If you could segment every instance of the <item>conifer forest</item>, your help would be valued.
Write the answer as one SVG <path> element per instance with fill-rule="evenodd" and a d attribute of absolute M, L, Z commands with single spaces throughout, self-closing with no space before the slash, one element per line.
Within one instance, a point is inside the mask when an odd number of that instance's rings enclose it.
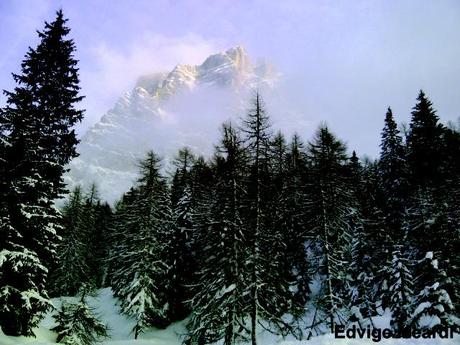
<path fill-rule="evenodd" d="M 288 137 L 273 127 L 264 94 L 255 89 L 240 120 L 222 123 L 212 156 L 204 156 L 188 147 L 181 148 L 168 165 L 154 146 L 138 164 L 138 179 L 113 206 L 100 197 L 97 186 L 67 188 L 63 178 L 69 162 L 78 155 L 78 138 L 73 127 L 84 119 L 76 48 L 62 10 L 38 32 L 38 44 L 26 52 L 12 90 L 3 92 L 7 103 L 0 111 L 0 328 L 5 335 L 31 337 L 47 313 L 53 312 L 57 342 L 69 345 L 90 345 L 109 338 L 109 330 L 86 300 L 101 288 L 111 288 L 122 313 L 133 320 L 132 339 L 136 339 L 152 327 L 163 329 L 183 319 L 186 331 L 181 338 L 185 345 L 226 344 L 265 345 L 258 337 L 262 330 L 281 336 L 305 341 L 334 331 L 337 326 L 373 327 L 376 316 L 388 314 L 393 332 L 403 332 L 413 328 L 436 330 L 446 327 L 460 332 L 460 125 L 441 122 L 428 93 L 415 90 L 410 122 L 406 127 L 397 123 L 391 108 L 381 110 L 380 157 L 366 159 L 334 134 L 334 123 L 320 124 L 313 137 L 303 137 L 301 133 Z M 51 301 L 62 296 L 75 296 L 74 302 L 64 302 L 57 308 Z"/>

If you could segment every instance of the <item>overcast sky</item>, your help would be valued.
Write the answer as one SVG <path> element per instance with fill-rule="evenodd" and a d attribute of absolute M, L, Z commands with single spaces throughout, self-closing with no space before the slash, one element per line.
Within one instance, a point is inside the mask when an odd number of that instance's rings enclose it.
<path fill-rule="evenodd" d="M 28 46 L 37 44 L 35 29 L 42 29 L 44 20 L 53 20 L 55 11 L 62 7 L 72 29 L 71 36 L 75 39 L 87 112 L 81 132 L 100 118 L 124 91 L 129 90 L 139 75 L 172 68 L 177 63 L 200 63 L 209 55 L 236 45 L 243 45 L 253 59 L 264 57 L 271 61 L 283 76 L 279 84 L 280 94 L 296 107 L 306 121 L 312 124 L 311 132 L 322 121 L 326 121 L 337 134 L 360 153 L 375 156 L 378 152 L 379 135 L 387 106 L 391 106 L 398 121 L 408 121 L 419 89 L 424 89 L 433 102 L 442 121 L 455 120 L 460 117 L 460 1 L 435 0 L 331 1 L 193 0 L 139 0 L 133 1 L 109 0 L 0 0 L 0 89 L 11 89 L 13 85 L 10 73 L 17 72 L 22 58 Z M 299 133 L 307 140 L 311 133 Z M 0 105 L 4 103 L 4 96 L 0 97 Z"/>

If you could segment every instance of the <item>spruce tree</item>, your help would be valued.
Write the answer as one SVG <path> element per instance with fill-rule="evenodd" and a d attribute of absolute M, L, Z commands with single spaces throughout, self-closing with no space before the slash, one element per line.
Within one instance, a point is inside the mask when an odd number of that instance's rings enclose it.
<path fill-rule="evenodd" d="M 390 246 L 394 243 L 400 243 L 405 234 L 405 227 L 404 223 L 406 215 L 408 189 L 407 170 L 405 158 L 405 152 L 400 134 L 392 114 L 391 108 L 388 108 L 385 119 L 385 125 L 382 132 L 382 137 L 380 158 L 379 165 L 380 177 L 385 203 L 383 206 L 385 214 L 386 231 L 388 235 L 385 245 Z"/>
<path fill-rule="evenodd" d="M 372 323 L 371 317 L 374 311 L 373 304 L 373 281 L 374 277 L 371 259 L 372 254 L 370 248 L 373 224 L 369 217 L 368 207 L 372 207 L 373 201 L 367 191 L 366 185 L 367 171 L 367 166 L 363 166 L 354 150 L 346 166 L 349 177 L 352 198 L 355 202 L 348 217 L 352 238 L 350 242 L 349 255 L 349 268 L 344 278 L 344 284 L 348 283 L 349 295 L 347 298 L 349 305 L 349 322 L 357 322 L 362 329 L 368 322 Z"/>
<path fill-rule="evenodd" d="M 94 233 L 90 240 L 94 241 L 92 247 L 93 253 L 89 264 L 90 268 L 90 272 L 92 272 L 92 280 L 95 284 L 95 287 L 100 288 L 105 286 L 104 283 L 108 273 L 108 265 L 107 260 L 110 247 L 110 230 L 112 226 L 113 218 L 113 214 L 112 209 L 108 203 L 104 202 L 99 202 L 95 205 L 96 211 L 96 219 Z"/>
<path fill-rule="evenodd" d="M 346 275 L 347 267 L 346 254 L 351 248 L 351 232 L 349 220 L 350 213 L 354 204 L 350 189 L 345 167 L 347 161 L 346 146 L 332 134 L 326 126 L 321 126 L 307 149 L 310 162 L 310 175 L 309 192 L 307 196 L 307 222 L 311 237 L 316 238 L 320 272 L 323 276 L 322 287 L 323 296 L 321 300 L 321 308 L 324 313 L 328 324 L 333 330 L 336 323 L 345 324 L 345 319 L 341 311 L 346 304 L 346 294 L 344 288 L 348 284 L 342 281 Z"/>
<path fill-rule="evenodd" d="M 51 329 L 58 334 L 56 342 L 67 345 L 93 345 L 100 342 L 108 337 L 108 327 L 100 321 L 92 308 L 87 305 L 83 295 L 80 301 L 76 303 L 74 303 L 63 301 L 57 314 L 53 316 L 57 324 L 57 325 Z"/>
<path fill-rule="evenodd" d="M 100 258 L 98 251 L 102 234 L 98 231 L 102 230 L 98 225 L 98 205 L 100 202 L 96 185 L 93 183 L 90 187 L 82 203 L 82 217 L 80 225 L 80 232 L 83 240 L 84 248 L 84 259 L 88 269 L 88 273 L 85 280 L 83 283 L 89 288 L 96 288 L 97 284 L 96 282 L 99 278 L 101 274 L 100 269 L 101 267 L 99 262 Z"/>
<path fill-rule="evenodd" d="M 351 253 L 350 264 L 348 272 L 349 276 L 349 294 L 347 303 L 349 307 L 349 322 L 357 322 L 360 328 L 364 328 L 367 322 L 372 324 L 372 317 L 374 314 L 375 308 L 373 304 L 374 300 L 373 292 L 374 273 L 371 264 L 371 257 L 367 240 L 367 236 L 365 227 L 362 223 L 361 226 L 356 226 L 353 234 L 353 238 L 351 242 Z"/>
<path fill-rule="evenodd" d="M 458 230 L 460 222 L 458 210 L 459 205 L 455 196 L 458 190 L 459 173 L 458 168 L 458 159 L 454 154 L 459 151 L 460 136 L 453 130 L 445 127 L 440 123 L 432 104 L 421 90 L 413 111 L 410 131 L 408 137 L 408 159 L 412 174 L 411 185 L 411 205 L 409 217 L 409 233 L 411 242 L 416 252 L 416 258 L 420 259 L 427 252 L 437 253 L 441 262 L 449 262 L 447 274 L 455 279 L 458 274 L 457 256 L 453 254 L 459 241 L 459 234 Z M 458 305 L 458 288 L 458 284 L 454 284 L 451 293 L 453 299 Z"/>
<path fill-rule="evenodd" d="M 390 302 L 389 306 L 392 314 L 390 324 L 394 331 L 403 334 L 410 329 L 410 321 L 412 310 L 413 284 L 412 267 L 411 263 L 407 256 L 402 245 L 395 245 L 392 254 L 393 256 L 387 267 L 389 271 L 390 279 L 388 283 L 389 287 L 388 290 Z"/>
<path fill-rule="evenodd" d="M 293 302 L 297 307 L 298 311 L 302 313 L 303 309 L 310 296 L 310 264 L 307 259 L 306 249 L 308 240 L 305 228 L 305 202 L 307 167 L 307 161 L 303 144 L 298 135 L 294 135 L 289 145 L 285 145 L 283 136 L 279 133 L 274 141 L 274 147 L 278 146 L 272 159 L 275 163 L 273 182 L 277 192 L 272 198 L 272 209 L 270 213 L 272 218 L 272 226 L 280 232 L 281 242 L 285 245 L 284 266 L 279 265 L 286 280 L 291 283 L 294 294 Z"/>
<path fill-rule="evenodd" d="M 195 344 L 211 344 L 223 339 L 225 345 L 231 345 L 246 338 L 247 334 L 245 330 L 244 323 L 248 313 L 247 300 L 244 293 L 249 291 L 249 267 L 246 262 L 247 254 L 247 244 L 245 240 L 246 229 L 243 220 L 242 213 L 244 206 L 243 200 L 247 158 L 242 141 L 234 128 L 229 124 L 223 126 L 223 136 L 214 160 L 217 181 L 213 189 L 214 193 L 209 206 L 210 210 L 210 218 L 202 224 L 203 230 L 202 235 L 199 240 L 200 249 L 198 280 L 196 293 L 191 302 L 192 316 L 188 325 L 189 333 L 186 343 Z"/>
<path fill-rule="evenodd" d="M 61 233 L 61 239 L 57 248 L 57 264 L 50 276 L 51 281 L 51 291 L 54 296 L 72 296 L 79 292 L 82 285 L 88 280 L 89 270 L 86 258 L 86 236 L 82 232 L 81 226 L 84 211 L 83 206 L 83 198 L 81 188 L 77 185 L 70 195 L 69 199 L 64 206 L 62 210 L 62 220 L 63 227 Z"/>
<path fill-rule="evenodd" d="M 59 214 L 53 206 L 54 200 L 64 193 L 62 175 L 65 170 L 64 166 L 76 155 L 75 147 L 78 142 L 72 127 L 82 119 L 82 111 L 75 109 L 75 105 L 83 98 L 77 95 L 79 91 L 77 62 L 73 55 L 75 48 L 73 41 L 66 38 L 70 30 L 67 26 L 62 11 L 58 11 L 55 21 L 45 24 L 45 29 L 38 33 L 40 42 L 36 48 L 30 48 L 21 66 L 21 74 L 12 74 L 17 85 L 13 91 L 5 91 L 7 105 L 1 113 L 0 125 L 2 137 L 6 137 L 6 151 L 2 153 L 5 174 L 2 178 L 2 205 L 7 206 L 2 227 L 8 227 L 8 240 L 3 242 L 1 250 L 2 264 L 0 280 L 0 291 L 1 306 L 0 325 L 5 333 L 11 335 L 33 335 L 33 329 L 49 306 L 46 285 L 48 270 L 54 260 L 59 224 Z"/>
<path fill-rule="evenodd" d="M 408 161 L 412 178 L 413 188 L 437 185 L 442 178 L 440 169 L 441 165 L 441 157 L 440 153 L 442 146 L 442 138 L 443 126 L 439 123 L 439 119 L 433 107 L 431 102 L 421 89 L 417 98 L 417 103 L 413 108 L 410 128 L 407 139 L 408 149 Z"/>
<path fill-rule="evenodd" d="M 193 281 L 195 270 L 194 258 L 192 254 L 194 238 L 193 229 L 193 219 L 194 213 L 192 195 L 192 179 L 191 170 L 196 158 L 188 147 L 180 149 L 173 162 L 176 169 L 173 179 L 171 189 L 171 200 L 174 224 L 171 242 L 169 276 L 171 281 L 170 299 L 171 303 L 170 314 L 171 321 L 180 320 L 187 316 L 190 311 L 185 302 L 191 298 L 190 286 L 194 283 Z"/>
<path fill-rule="evenodd" d="M 113 216 L 112 221 L 108 230 L 109 234 L 107 235 L 108 241 L 108 250 L 106 258 L 106 273 L 103 282 L 105 286 L 111 286 L 114 292 L 120 290 L 123 286 L 123 276 L 118 275 L 119 271 L 118 268 L 125 263 L 125 259 L 122 254 L 127 252 L 129 243 L 131 238 L 136 231 L 135 215 L 132 207 L 137 196 L 137 190 L 132 186 L 130 190 L 123 194 L 122 198 L 116 203 Z"/>
<path fill-rule="evenodd" d="M 250 278 L 251 286 L 250 293 L 251 345 L 257 345 L 257 324 L 262 325 L 265 321 L 274 329 L 284 334 L 292 331 L 290 325 L 284 321 L 283 315 L 290 311 L 292 304 L 292 294 L 289 288 L 289 282 L 285 280 L 285 276 L 279 272 L 279 268 L 284 259 L 285 245 L 282 241 L 279 230 L 272 227 L 270 222 L 269 207 L 270 193 L 269 189 L 271 176 L 270 167 L 271 136 L 269 119 L 265 111 L 260 95 L 257 93 L 254 99 L 250 110 L 243 121 L 242 130 L 244 134 L 245 143 L 249 156 L 250 171 L 248 181 L 247 211 L 245 217 L 248 230 L 247 238 L 250 244 L 250 254 L 248 261 L 251 268 Z"/>
<path fill-rule="evenodd" d="M 413 312 L 411 318 L 411 325 L 420 328 L 428 328 L 433 330 L 437 330 L 443 327 L 453 327 L 459 329 L 460 323 L 458 319 L 455 315 L 455 308 L 450 297 L 449 292 L 452 281 L 447 275 L 445 271 L 441 266 L 439 260 L 434 258 L 433 252 L 427 252 L 424 258 L 417 263 L 417 271 L 420 273 L 416 280 L 423 282 L 423 286 L 416 294 L 412 303 L 412 308 Z"/>
<path fill-rule="evenodd" d="M 404 239 L 406 238 L 408 225 L 407 225 L 409 202 L 409 179 L 405 148 L 392 112 L 391 108 L 388 108 L 385 118 L 384 125 L 381 136 L 381 150 L 379 163 L 379 190 L 381 194 L 379 199 L 383 217 L 383 221 L 382 226 L 377 237 L 379 241 L 380 249 L 377 253 L 376 257 L 383 262 L 387 262 L 391 261 L 393 255 L 392 250 L 395 245 L 407 244 Z M 382 297 L 381 304 L 382 308 L 386 308 L 390 302 L 390 295 L 387 290 L 390 287 L 388 282 L 391 280 L 390 271 L 380 270 L 380 274 L 376 275 L 379 293 Z"/>
<path fill-rule="evenodd" d="M 440 153 L 442 156 L 442 170 L 443 180 L 437 194 L 438 200 L 437 205 L 438 220 L 440 236 L 440 248 L 431 248 L 431 250 L 438 250 L 439 259 L 445 263 L 445 269 L 447 276 L 453 281 L 448 291 L 456 310 L 460 310 L 460 257 L 457 253 L 460 246 L 460 128 L 452 125 L 444 129 L 443 140 L 443 148 Z"/>
<path fill-rule="evenodd" d="M 124 241 L 118 245 L 118 250 L 112 253 L 120 258 L 115 260 L 119 266 L 115 268 L 114 276 L 114 292 L 121 300 L 121 311 L 136 318 L 136 324 L 133 330 L 135 339 L 147 327 L 152 326 L 165 327 L 168 323 L 169 303 L 167 293 L 170 287 L 168 279 L 169 257 L 168 250 L 170 246 L 172 217 L 169 198 L 169 192 L 165 180 L 160 174 L 159 158 L 152 152 L 148 152 L 146 158 L 141 162 L 140 167 L 141 176 L 136 187 L 137 190 L 131 204 L 127 205 L 126 215 L 122 224 L 126 233 L 120 240 Z"/>

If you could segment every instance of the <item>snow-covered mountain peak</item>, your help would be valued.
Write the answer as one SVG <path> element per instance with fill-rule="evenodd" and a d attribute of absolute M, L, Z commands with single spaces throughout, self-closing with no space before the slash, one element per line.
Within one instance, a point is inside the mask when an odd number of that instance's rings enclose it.
<path fill-rule="evenodd" d="M 113 107 L 84 135 L 78 148 L 80 155 L 70 163 L 70 173 L 66 176 L 70 187 L 77 184 L 85 186 L 93 182 L 99 185 L 101 195 L 110 202 L 114 201 L 131 186 L 137 175 L 137 163 L 144 155 L 146 151 L 152 149 L 168 160 L 181 146 L 191 146 L 196 152 L 207 153 L 211 149 L 220 124 L 232 117 L 238 117 L 244 99 L 253 88 L 263 89 L 272 87 L 278 76 L 273 67 L 264 61 L 253 63 L 244 47 L 238 46 L 209 56 L 200 65 L 178 64 L 169 72 L 152 73 L 138 78 L 135 87 L 120 98 Z"/>
<path fill-rule="evenodd" d="M 226 51 L 209 56 L 199 67 L 202 74 L 219 71 L 224 68 L 228 68 L 232 70 L 235 74 L 240 73 L 245 74 L 249 74 L 253 72 L 253 67 L 249 57 L 243 47 L 237 46 Z"/>
<path fill-rule="evenodd" d="M 232 87 L 236 89 L 243 88 L 252 88 L 262 86 L 272 85 L 277 76 L 273 68 L 266 68 L 266 62 L 254 65 L 251 60 L 246 51 L 242 46 L 237 46 L 226 51 L 214 54 L 205 59 L 203 63 L 199 65 L 179 64 L 174 67 L 169 73 L 158 73 L 141 77 L 136 86 L 145 89 L 156 101 L 161 102 L 183 91 L 192 90 L 197 86 L 216 87 Z"/>

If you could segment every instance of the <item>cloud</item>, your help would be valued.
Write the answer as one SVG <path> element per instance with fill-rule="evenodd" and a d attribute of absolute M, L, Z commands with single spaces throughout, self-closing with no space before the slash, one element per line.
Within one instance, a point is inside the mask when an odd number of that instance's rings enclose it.
<path fill-rule="evenodd" d="M 33 7 L 33 11 L 30 10 L 30 4 L 25 2 L 17 1 L 0 1 L 0 90 L 5 89 L 11 90 L 15 85 L 10 73 L 14 72 L 17 73 L 20 69 L 20 64 L 29 46 L 34 46 L 38 41 L 38 36 L 35 31 L 42 28 L 44 19 L 50 20 L 45 16 L 50 10 L 50 0 L 35 0 Z M 0 94 L 0 107 L 4 104 L 5 98 Z"/>
<path fill-rule="evenodd" d="M 87 110 L 85 121 L 80 128 L 80 132 L 96 122 L 121 95 L 132 88 L 138 77 L 155 72 L 169 72 L 177 63 L 199 64 L 208 56 L 219 50 L 217 42 L 204 39 L 198 35 L 190 33 L 181 37 L 168 37 L 158 34 L 145 33 L 134 40 L 122 46 L 119 42 L 114 46 L 106 42 L 100 42 L 96 44 L 89 50 L 91 65 L 81 67 L 81 77 L 82 87 L 87 96 L 84 105 Z"/>

